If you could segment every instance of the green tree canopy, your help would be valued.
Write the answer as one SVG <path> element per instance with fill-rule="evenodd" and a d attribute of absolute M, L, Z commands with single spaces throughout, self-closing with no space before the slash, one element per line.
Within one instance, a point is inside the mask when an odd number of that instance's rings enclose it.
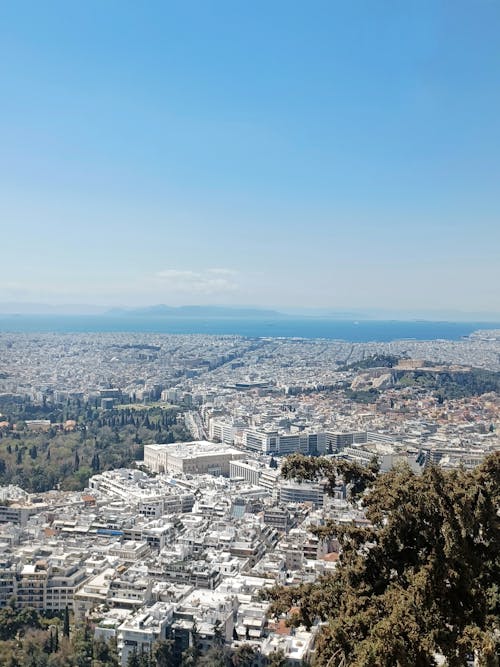
<path fill-rule="evenodd" d="M 449 667 L 465 666 L 467 658 L 475 652 L 483 666 L 498 665 L 500 556 L 499 535 L 500 453 L 494 453 L 474 470 L 445 471 L 431 466 L 418 476 L 405 465 L 369 480 L 365 471 L 359 484 L 353 480 L 356 491 L 367 486 L 362 501 L 370 527 L 338 526 L 332 521 L 316 529 L 317 534 L 335 536 L 342 547 L 337 569 L 312 584 L 274 589 L 271 594 L 275 614 L 289 613 L 291 607 L 299 607 L 289 622 L 310 626 L 318 620 L 327 621 L 319 637 L 316 665 L 334 667 L 344 664 L 354 667 L 425 667 L 435 665 L 435 654 L 443 654 Z M 333 461 L 294 456 L 285 465 L 286 475 L 309 479 L 328 473 L 333 480 L 335 465 Z"/>
<path fill-rule="evenodd" d="M 234 667 L 251 667 L 255 660 L 258 652 L 252 645 L 248 643 L 244 643 L 239 646 L 233 653 L 231 657 L 231 662 Z"/>

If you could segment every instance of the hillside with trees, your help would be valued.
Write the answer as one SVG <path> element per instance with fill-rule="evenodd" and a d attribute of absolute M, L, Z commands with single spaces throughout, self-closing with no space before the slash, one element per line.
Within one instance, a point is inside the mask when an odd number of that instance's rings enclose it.
<path fill-rule="evenodd" d="M 63 406 L 41 405 L 26 402 L 2 407 L 1 421 L 7 425 L 0 429 L 0 485 L 15 484 L 30 492 L 42 492 L 54 488 L 66 490 L 80 490 L 84 488 L 90 476 L 100 471 L 127 466 L 143 457 L 143 444 L 156 443 L 170 443 L 190 440 L 191 436 L 185 427 L 183 415 L 177 407 L 122 406 L 104 410 L 91 403 L 69 403 Z M 29 429 L 26 422 L 33 419 L 47 419 L 51 421 L 50 428 L 33 430 Z"/>
<path fill-rule="evenodd" d="M 500 372 L 481 368 L 473 368 L 458 370 L 448 367 L 444 364 L 439 365 L 434 362 L 426 361 L 422 362 L 423 367 L 413 370 L 396 368 L 400 359 L 393 355 L 377 355 L 368 357 L 339 369 L 363 376 L 364 372 L 368 372 L 377 369 L 392 374 L 393 383 L 390 388 L 396 390 L 409 388 L 434 394 L 442 402 L 452 399 L 467 398 L 493 392 L 500 393 Z M 374 403 L 385 390 L 384 388 L 352 389 L 348 380 L 344 385 L 343 389 L 345 396 L 351 400 L 362 403 Z"/>
<path fill-rule="evenodd" d="M 340 366 L 338 370 L 343 371 L 355 370 L 359 371 L 376 368 L 391 368 L 397 365 L 402 357 L 390 354 L 378 354 L 376 355 L 371 355 L 354 362 Z"/>
<path fill-rule="evenodd" d="M 462 372 L 452 372 L 412 371 L 403 373 L 396 384 L 396 388 L 414 387 L 432 391 L 443 400 L 462 398 L 493 392 L 500 393 L 500 372 L 490 371 L 483 369 L 472 368 L 471 370 Z"/>

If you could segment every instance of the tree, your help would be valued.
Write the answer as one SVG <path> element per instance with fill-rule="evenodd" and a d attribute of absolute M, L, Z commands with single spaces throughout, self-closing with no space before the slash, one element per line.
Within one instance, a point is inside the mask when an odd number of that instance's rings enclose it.
<path fill-rule="evenodd" d="M 76 473 L 79 469 L 80 465 L 80 458 L 78 453 L 78 449 L 75 449 L 74 462 L 74 470 Z"/>
<path fill-rule="evenodd" d="M 92 667 L 119 667 L 120 662 L 118 656 L 116 640 L 115 638 L 110 638 L 109 640 L 99 639 L 93 641 L 92 652 L 93 658 Z"/>
<path fill-rule="evenodd" d="M 99 472 L 100 468 L 100 462 L 99 455 L 96 450 L 92 458 L 91 465 L 92 471 L 95 473 Z"/>
<path fill-rule="evenodd" d="M 311 626 L 317 619 L 327 621 L 318 640 L 316 665 L 336 667 L 343 661 L 351 667 L 429 667 L 435 664 L 435 654 L 443 654 L 449 667 L 462 666 L 475 651 L 484 666 L 498 665 L 500 601 L 499 593 L 500 569 L 499 561 L 500 527 L 497 511 L 500 498 L 500 453 L 496 452 L 472 471 L 460 469 L 449 472 L 430 466 L 419 476 L 404 466 L 378 476 L 369 484 L 362 501 L 371 527 L 339 526 L 332 521 L 316 529 L 317 536 L 336 536 L 341 546 L 341 555 L 337 569 L 312 584 L 272 590 L 273 612 L 288 614 L 290 624 Z M 287 475 L 302 477 L 312 474 L 310 464 L 296 457 L 287 463 Z M 299 611 L 290 617 L 290 607 L 297 607 Z"/>
<path fill-rule="evenodd" d="M 188 647 L 182 654 L 180 664 L 181 667 L 193 667 L 197 665 L 198 657 L 195 653 L 192 647 Z"/>
<path fill-rule="evenodd" d="M 24 632 L 28 629 L 36 630 L 41 627 L 40 617 L 37 611 L 31 608 L 24 608 L 18 609 L 12 605 L 11 600 L 15 605 L 15 598 L 10 598 L 8 603 L 4 608 L 0 610 L 0 640 L 9 640 L 20 631 Z"/>
<path fill-rule="evenodd" d="M 277 649 L 270 653 L 267 659 L 267 663 L 269 667 L 286 667 L 287 661 L 284 651 L 281 649 Z"/>
<path fill-rule="evenodd" d="M 127 667 L 140 667 L 140 660 L 135 647 L 134 647 L 132 651 L 129 655 L 127 661 Z"/>
<path fill-rule="evenodd" d="M 155 643 L 153 650 L 153 665 L 156 667 L 175 667 L 175 662 L 173 650 L 173 640 L 161 640 Z"/>
<path fill-rule="evenodd" d="M 63 636 L 69 638 L 70 634 L 70 625 L 69 612 L 68 605 L 66 605 L 65 608 L 64 612 L 63 629 Z"/>
<path fill-rule="evenodd" d="M 196 665 L 200 667 L 225 667 L 229 664 L 228 660 L 228 656 L 226 652 L 222 646 L 213 646 L 207 651 L 205 655 L 197 659 Z"/>
<path fill-rule="evenodd" d="M 46 633 L 40 630 L 28 630 L 20 643 L 21 647 L 21 664 L 25 667 L 47 667 L 48 663 L 48 656 L 45 650 Z"/>
<path fill-rule="evenodd" d="M 139 667 L 151 667 L 152 663 L 151 658 L 151 651 L 145 652 L 142 648 L 139 657 Z"/>
<path fill-rule="evenodd" d="M 257 651 L 252 645 L 244 643 L 239 646 L 233 653 L 231 659 L 232 665 L 235 667 L 252 667 L 254 661 L 257 655 Z"/>
<path fill-rule="evenodd" d="M 9 660 L 7 664 L 7 667 L 21 667 L 21 663 L 20 663 L 18 658 L 15 653 L 11 653 Z"/>
<path fill-rule="evenodd" d="M 45 641 L 44 646 L 44 650 L 47 654 L 51 654 L 55 652 L 57 650 L 55 647 L 55 637 L 52 627 L 51 629 L 50 627 L 48 636 Z"/>
<path fill-rule="evenodd" d="M 74 652 L 75 660 L 77 667 L 90 667 L 92 660 L 93 646 L 91 629 L 87 621 L 83 627 L 78 627 L 75 632 L 72 643 Z"/>

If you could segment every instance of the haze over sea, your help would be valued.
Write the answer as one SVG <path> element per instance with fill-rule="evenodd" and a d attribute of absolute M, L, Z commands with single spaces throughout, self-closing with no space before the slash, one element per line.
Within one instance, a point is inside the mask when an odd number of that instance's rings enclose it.
<path fill-rule="evenodd" d="M 231 335 L 247 337 L 288 337 L 335 339 L 356 342 L 378 341 L 383 342 L 402 339 L 433 340 L 439 339 L 456 340 L 468 336 L 475 330 L 500 328 L 500 323 L 484 322 L 474 322 L 379 320 L 346 320 L 306 317 L 283 318 L 203 317 L 152 317 L 124 316 L 120 318 L 104 315 L 0 315 L 0 333 L 37 333 L 73 333 L 90 332 L 94 333 L 117 332 L 140 333 Z"/>

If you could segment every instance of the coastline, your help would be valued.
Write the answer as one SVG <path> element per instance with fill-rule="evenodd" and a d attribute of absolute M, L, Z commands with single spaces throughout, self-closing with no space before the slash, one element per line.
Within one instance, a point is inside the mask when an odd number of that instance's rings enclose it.
<path fill-rule="evenodd" d="M 247 338 L 288 338 L 338 340 L 350 342 L 385 342 L 407 340 L 442 340 L 459 341 L 467 338 L 479 331 L 499 330 L 500 324 L 493 322 L 464 322 L 413 320 L 347 320 L 304 317 L 282 318 L 192 317 L 117 317 L 102 315 L 0 315 L 0 332 L 5 334 L 68 333 L 140 333 L 149 334 L 237 336 Z"/>

